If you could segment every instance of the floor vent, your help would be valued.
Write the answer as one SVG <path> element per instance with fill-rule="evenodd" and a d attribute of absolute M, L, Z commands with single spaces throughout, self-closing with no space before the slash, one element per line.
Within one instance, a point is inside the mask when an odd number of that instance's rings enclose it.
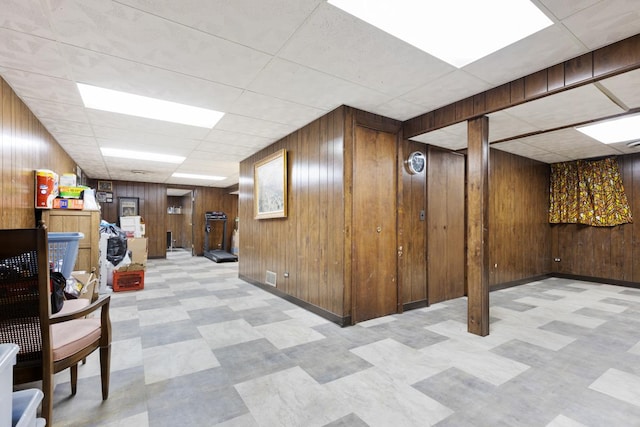
<path fill-rule="evenodd" d="M 274 272 L 267 270 L 266 273 L 266 280 L 265 278 L 266 284 L 276 287 L 277 275 L 275 272 Z"/>

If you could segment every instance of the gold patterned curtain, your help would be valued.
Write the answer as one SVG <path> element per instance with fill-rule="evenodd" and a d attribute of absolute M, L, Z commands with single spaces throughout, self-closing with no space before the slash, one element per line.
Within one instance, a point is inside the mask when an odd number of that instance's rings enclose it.
<path fill-rule="evenodd" d="M 625 193 L 616 158 L 608 158 L 603 160 L 591 161 L 581 160 L 577 161 L 552 164 L 551 169 L 550 203 L 549 218 L 549 223 L 576 223 L 594 226 L 613 226 L 632 222 L 632 216 Z"/>

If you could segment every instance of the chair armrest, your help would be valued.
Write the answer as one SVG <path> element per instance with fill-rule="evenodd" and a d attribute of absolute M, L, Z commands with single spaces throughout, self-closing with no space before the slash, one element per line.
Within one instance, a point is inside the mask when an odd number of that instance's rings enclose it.
<path fill-rule="evenodd" d="M 49 324 L 54 324 L 76 319 L 82 318 L 95 311 L 99 308 L 103 308 L 103 313 L 105 310 L 108 316 L 108 312 L 110 300 L 110 295 L 103 295 L 86 307 L 82 309 L 69 313 L 63 316 L 49 317 Z"/>

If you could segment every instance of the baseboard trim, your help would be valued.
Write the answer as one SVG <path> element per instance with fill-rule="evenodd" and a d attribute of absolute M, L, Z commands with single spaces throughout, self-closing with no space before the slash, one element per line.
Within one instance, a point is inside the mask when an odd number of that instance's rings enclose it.
<path fill-rule="evenodd" d="M 553 277 L 584 281 L 604 284 L 608 284 L 631 288 L 640 289 L 640 283 L 638 282 L 626 281 L 613 279 L 601 278 L 589 276 L 585 276 L 569 274 L 561 273 L 552 273 L 548 276 Z"/>
<path fill-rule="evenodd" d="M 342 327 L 351 325 L 351 316 L 339 316 L 334 313 L 285 293 L 272 286 L 264 284 L 243 275 L 239 275 L 240 279 L 248 283 L 273 294 L 316 314 Z"/>
<path fill-rule="evenodd" d="M 490 292 L 495 291 L 501 290 L 529 283 L 535 281 L 546 279 L 552 277 L 552 274 L 543 274 L 541 275 L 533 276 L 508 282 L 498 284 L 490 286 Z"/>
<path fill-rule="evenodd" d="M 407 303 L 403 303 L 403 311 L 406 311 L 425 307 L 429 306 L 427 298 L 423 300 L 420 300 Z"/>

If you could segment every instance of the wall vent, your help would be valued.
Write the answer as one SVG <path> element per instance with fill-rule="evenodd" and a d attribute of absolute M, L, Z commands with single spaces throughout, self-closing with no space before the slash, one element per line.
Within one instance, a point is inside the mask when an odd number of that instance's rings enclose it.
<path fill-rule="evenodd" d="M 276 285 L 277 278 L 277 274 L 274 272 L 267 270 L 266 273 L 266 278 L 265 280 L 266 284 L 270 285 L 275 287 Z"/>

